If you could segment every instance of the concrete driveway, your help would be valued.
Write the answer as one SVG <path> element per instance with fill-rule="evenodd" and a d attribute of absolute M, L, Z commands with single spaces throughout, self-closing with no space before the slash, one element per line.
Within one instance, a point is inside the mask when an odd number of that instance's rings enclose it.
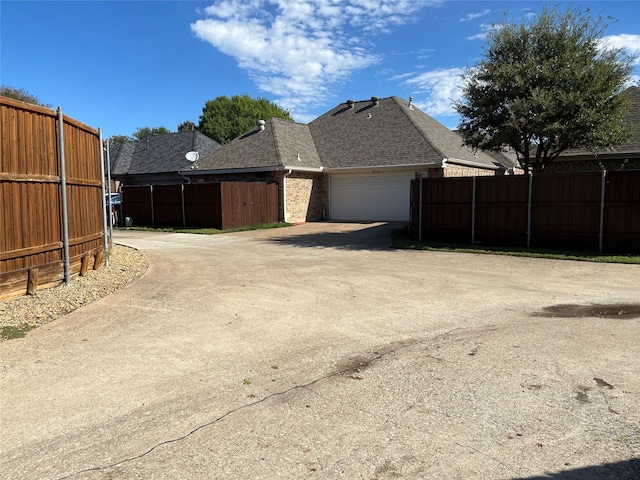
<path fill-rule="evenodd" d="M 0 343 L 0 477 L 4 479 L 384 479 L 388 478 L 427 479 L 640 479 L 640 267 L 439 252 L 389 250 L 391 225 L 316 223 L 281 229 L 212 236 L 117 231 L 116 241 L 141 249 L 151 262 L 146 274 L 127 288 L 14 340 Z"/>

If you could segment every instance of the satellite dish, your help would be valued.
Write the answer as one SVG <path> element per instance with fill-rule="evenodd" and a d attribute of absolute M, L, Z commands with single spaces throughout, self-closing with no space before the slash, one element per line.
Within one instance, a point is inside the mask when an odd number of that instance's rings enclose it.
<path fill-rule="evenodd" d="M 190 151 L 186 153 L 185 157 L 188 161 L 193 162 L 197 161 L 199 158 L 199 152 L 195 151 Z"/>

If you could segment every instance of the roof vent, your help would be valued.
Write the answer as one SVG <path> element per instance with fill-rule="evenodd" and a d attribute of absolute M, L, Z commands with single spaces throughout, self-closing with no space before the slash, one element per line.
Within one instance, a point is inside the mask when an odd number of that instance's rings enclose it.
<path fill-rule="evenodd" d="M 372 96 L 371 99 L 371 101 L 375 106 L 379 105 L 379 100 L 380 100 L 378 96 Z"/>
<path fill-rule="evenodd" d="M 413 97 L 410 96 L 409 99 L 409 103 L 408 105 L 410 110 L 413 110 Z"/>
<path fill-rule="evenodd" d="M 346 103 L 347 103 L 348 108 L 353 109 L 355 105 L 355 101 L 351 99 L 348 99 Z"/>
<path fill-rule="evenodd" d="M 263 120 L 258 120 L 257 122 L 257 126 L 259 130 L 260 131 L 264 131 L 265 127 L 265 121 Z"/>

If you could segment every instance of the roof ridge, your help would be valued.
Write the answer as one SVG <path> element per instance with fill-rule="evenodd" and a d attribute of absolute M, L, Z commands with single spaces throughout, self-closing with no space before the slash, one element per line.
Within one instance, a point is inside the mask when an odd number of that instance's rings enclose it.
<path fill-rule="evenodd" d="M 280 150 L 280 148 L 278 140 L 276 133 L 276 127 L 275 129 L 276 122 L 274 121 L 277 117 L 273 117 L 269 119 L 269 123 L 271 124 L 271 133 L 273 141 L 275 147 L 277 163 L 280 165 L 284 166 L 284 164 L 282 160 L 282 153 Z"/>
<path fill-rule="evenodd" d="M 440 148 L 436 147 L 429 137 L 422 131 L 404 108 L 404 104 L 400 103 L 405 101 L 396 96 L 392 96 L 391 98 L 400 108 L 400 110 L 411 123 L 413 126 L 431 147 L 435 151 L 442 157 L 442 159 L 446 158 Z M 428 115 L 420 110 L 419 111 L 429 118 L 433 118 Z"/>

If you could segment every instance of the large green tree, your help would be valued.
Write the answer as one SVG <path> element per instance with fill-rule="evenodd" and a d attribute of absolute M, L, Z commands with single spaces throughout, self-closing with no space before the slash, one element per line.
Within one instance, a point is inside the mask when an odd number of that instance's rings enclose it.
<path fill-rule="evenodd" d="M 495 25 L 488 34 L 484 56 L 463 75 L 462 99 L 454 106 L 461 117 L 459 129 L 467 145 L 477 149 L 498 151 L 510 149 L 515 152 L 525 172 L 540 172 L 562 152 L 569 148 L 602 149 L 624 141 L 629 133 L 623 126 L 622 120 L 628 106 L 626 95 L 620 95 L 631 76 L 633 57 L 623 50 L 609 47 L 602 43 L 603 33 L 612 22 L 611 18 L 593 17 L 590 11 L 570 7 L 563 12 L 556 7 L 543 7 L 541 14 L 533 19 L 524 19 L 518 24 L 505 17 L 502 23 Z"/>
<path fill-rule="evenodd" d="M 207 101 L 200 117 L 198 129 L 204 134 L 220 143 L 224 144 L 254 128 L 258 120 L 267 120 L 271 118 L 280 118 L 288 120 L 292 120 L 290 113 L 264 98 L 253 99 L 246 95 L 235 95 L 230 98 L 225 96 L 220 96 L 212 100 Z"/>
<path fill-rule="evenodd" d="M 51 108 L 53 107 L 49 104 L 42 103 L 39 98 L 31 94 L 25 90 L 21 88 L 17 88 L 3 85 L 4 86 L 0 86 L 0 95 L 17 100 L 46 107 Z"/>

